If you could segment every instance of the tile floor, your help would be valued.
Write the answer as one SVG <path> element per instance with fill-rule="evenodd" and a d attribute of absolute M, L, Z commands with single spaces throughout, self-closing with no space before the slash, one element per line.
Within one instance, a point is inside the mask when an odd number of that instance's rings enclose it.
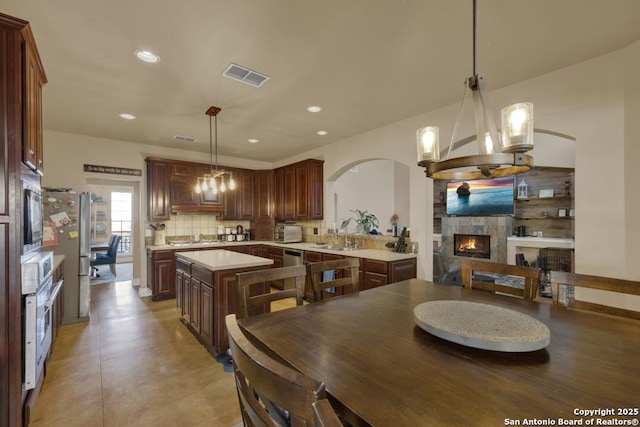
<path fill-rule="evenodd" d="M 49 364 L 47 375 L 32 415 L 31 426 L 97 427 L 104 426 L 207 426 L 233 427 L 241 423 L 233 374 L 224 372 L 222 368 L 178 319 L 174 300 L 154 302 L 149 298 L 139 298 L 136 290 L 129 281 L 91 286 L 92 297 L 90 322 L 63 326 L 60 330 Z M 285 302 L 272 310 L 291 306 Z"/>

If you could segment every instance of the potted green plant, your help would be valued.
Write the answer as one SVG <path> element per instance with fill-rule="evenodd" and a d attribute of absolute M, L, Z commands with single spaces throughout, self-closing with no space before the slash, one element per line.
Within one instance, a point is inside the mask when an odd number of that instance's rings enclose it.
<path fill-rule="evenodd" d="M 345 219 L 341 224 L 341 228 L 346 229 L 351 220 L 355 221 L 357 225 L 357 234 L 369 234 L 372 228 L 378 227 L 379 223 L 377 217 L 373 214 L 369 213 L 366 210 L 362 211 L 358 209 L 350 210 L 350 211 L 355 213 L 357 217 L 356 218 L 352 217 Z"/>

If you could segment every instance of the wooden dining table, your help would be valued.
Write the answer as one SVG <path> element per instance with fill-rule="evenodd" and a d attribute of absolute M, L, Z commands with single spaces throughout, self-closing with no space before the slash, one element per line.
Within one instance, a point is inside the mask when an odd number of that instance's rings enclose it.
<path fill-rule="evenodd" d="M 241 320 L 240 324 L 249 337 L 273 355 L 301 372 L 324 382 L 331 402 L 340 414 L 353 425 L 394 426 L 446 426 L 570 425 L 599 425 L 597 421 L 626 420 L 631 425 L 640 418 L 640 321 L 570 310 L 547 303 L 412 279 L 344 296 Z M 545 348 L 527 352 L 500 352 L 468 347 L 435 337 L 415 324 L 413 308 L 424 301 L 455 300 L 486 303 L 518 311 L 541 321 L 549 328 L 551 341 Z"/>

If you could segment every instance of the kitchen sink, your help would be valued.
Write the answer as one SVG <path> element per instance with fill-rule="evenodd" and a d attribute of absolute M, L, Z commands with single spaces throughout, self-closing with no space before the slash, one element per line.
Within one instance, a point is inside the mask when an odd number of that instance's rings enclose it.
<path fill-rule="evenodd" d="M 325 249 L 337 251 L 346 251 L 351 250 L 353 249 L 343 247 L 341 246 L 330 245 L 320 244 L 321 245 L 316 245 L 315 248 L 321 249 Z"/>

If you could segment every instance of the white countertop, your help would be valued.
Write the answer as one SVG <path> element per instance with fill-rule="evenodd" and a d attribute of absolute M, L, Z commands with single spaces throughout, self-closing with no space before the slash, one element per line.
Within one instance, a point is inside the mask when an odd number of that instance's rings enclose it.
<path fill-rule="evenodd" d="M 240 246 L 264 244 L 270 246 L 318 252 L 336 254 L 351 257 L 371 259 L 381 261 L 389 262 L 413 258 L 417 258 L 417 254 L 403 253 L 395 253 L 390 250 L 360 249 L 343 251 L 317 247 L 316 243 L 301 242 L 303 243 L 278 243 L 267 241 L 244 241 L 240 242 L 225 242 L 219 243 L 215 242 L 203 243 L 195 243 L 176 245 L 148 246 L 147 250 L 153 251 L 166 250 L 201 249 L 195 252 L 202 252 L 206 249 L 211 249 L 218 248 L 223 249 L 230 246 Z M 179 252 L 180 255 L 192 252 Z"/>
<path fill-rule="evenodd" d="M 177 257 L 184 258 L 201 266 L 209 270 L 214 271 L 226 270 L 243 268 L 261 266 L 268 266 L 272 264 L 274 260 L 241 253 L 221 249 L 217 250 L 205 250 L 182 252 L 176 254 Z"/>
<path fill-rule="evenodd" d="M 54 255 L 53 266 L 54 271 L 63 261 L 64 261 L 65 257 L 64 255 Z"/>
<path fill-rule="evenodd" d="M 397 253 L 390 250 L 363 249 L 347 250 L 335 250 L 324 248 L 320 248 L 314 243 L 295 243 L 281 244 L 269 242 L 264 242 L 268 245 L 302 250 L 342 255 L 346 257 L 350 257 L 363 258 L 389 262 L 413 258 L 417 258 L 417 254 L 403 253 Z"/>

